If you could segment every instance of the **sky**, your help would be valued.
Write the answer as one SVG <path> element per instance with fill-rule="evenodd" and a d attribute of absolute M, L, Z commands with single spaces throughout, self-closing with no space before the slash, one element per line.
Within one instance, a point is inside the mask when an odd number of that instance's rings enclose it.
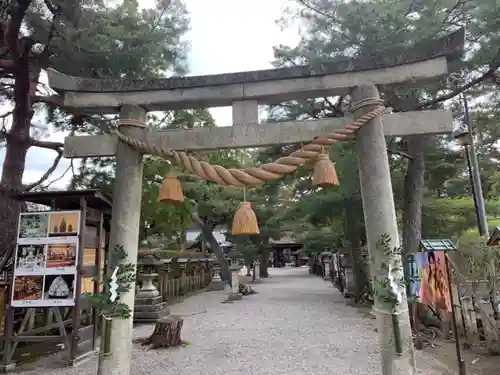
<path fill-rule="evenodd" d="M 293 0 L 184 0 L 191 17 L 191 29 L 184 38 L 190 42 L 191 46 L 189 56 L 190 75 L 205 75 L 272 68 L 271 63 L 273 59 L 273 47 L 279 44 L 294 45 L 298 42 L 298 30 L 293 28 L 282 31 L 275 21 L 280 17 L 282 10 Z M 28 153 L 26 169 L 22 179 L 25 184 L 38 180 L 51 165 L 56 155 L 55 152 L 32 147 Z M 231 108 L 211 108 L 212 114 L 219 126 L 231 126 Z M 49 181 L 60 177 L 70 164 L 69 160 L 63 160 Z M 55 188 L 65 188 L 72 174 L 68 172 L 65 176 L 51 186 Z M 52 133 L 44 140 L 63 141 L 65 135 L 61 133 Z M 144 7 L 154 5 L 155 0 L 139 0 L 140 5 Z M 5 155 L 3 148 L 0 152 L 0 159 L 2 163 Z"/>

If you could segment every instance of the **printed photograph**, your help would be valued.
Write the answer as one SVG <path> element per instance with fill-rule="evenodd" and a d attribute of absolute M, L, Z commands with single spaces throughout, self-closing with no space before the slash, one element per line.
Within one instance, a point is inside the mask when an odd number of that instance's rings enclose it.
<path fill-rule="evenodd" d="M 51 213 L 49 221 L 49 237 L 56 237 L 77 236 L 78 232 L 79 224 L 79 212 L 62 212 L 60 213 Z"/>
<path fill-rule="evenodd" d="M 43 274 L 45 267 L 45 249 L 46 245 L 18 245 L 17 249 L 15 269 L 15 273 L 18 275 L 25 274 L 39 273 Z"/>
<path fill-rule="evenodd" d="M 49 244 L 47 252 L 47 259 L 46 268 L 58 268 L 75 267 L 76 263 L 76 254 L 77 244 Z"/>
<path fill-rule="evenodd" d="M 419 297 L 420 291 L 420 281 L 422 270 L 422 258 L 419 253 L 414 254 L 413 260 L 408 264 L 406 274 L 408 275 L 410 284 L 410 295 L 415 297 Z"/>
<path fill-rule="evenodd" d="M 46 275 L 45 280 L 43 298 L 44 300 L 65 299 L 73 299 L 74 292 L 75 274 L 66 274 L 64 275 Z"/>
<path fill-rule="evenodd" d="M 443 251 L 429 251 L 417 253 L 415 257 L 420 276 L 419 289 L 418 294 L 419 300 L 422 304 L 436 307 L 444 309 L 449 312 L 452 312 L 451 295 L 451 291 L 449 290 L 446 263 L 446 253 Z"/>
<path fill-rule="evenodd" d="M 42 298 L 43 284 L 43 276 L 18 276 L 14 278 L 13 289 L 13 301 L 35 300 L 39 300 Z"/>
<path fill-rule="evenodd" d="M 18 238 L 26 239 L 27 238 L 46 238 L 48 230 L 48 223 L 49 221 L 48 214 L 44 213 L 31 213 L 27 214 L 20 214 L 19 231 Z"/>

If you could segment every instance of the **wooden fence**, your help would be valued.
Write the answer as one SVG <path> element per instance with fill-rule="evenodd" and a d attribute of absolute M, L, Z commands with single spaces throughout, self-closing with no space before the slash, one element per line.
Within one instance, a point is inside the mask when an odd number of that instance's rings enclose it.
<path fill-rule="evenodd" d="M 206 272 L 196 275 L 184 275 L 179 278 L 169 278 L 166 273 L 160 274 L 155 284 L 164 300 L 167 301 L 181 297 L 194 292 L 199 291 L 207 287 L 210 283 L 212 279 L 212 276 L 210 272 Z"/>
<path fill-rule="evenodd" d="M 454 304 L 453 308 L 456 316 L 459 333 L 468 348 L 481 347 L 485 347 L 490 354 L 500 355 L 500 322 L 494 320 L 491 314 L 492 310 L 491 306 L 488 301 L 480 300 L 479 301 L 468 295 L 461 297 L 456 286 L 453 289 Z"/>

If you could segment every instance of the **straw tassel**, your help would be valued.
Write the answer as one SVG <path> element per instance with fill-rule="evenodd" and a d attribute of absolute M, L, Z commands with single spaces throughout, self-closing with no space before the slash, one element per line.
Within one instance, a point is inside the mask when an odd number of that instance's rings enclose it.
<path fill-rule="evenodd" d="M 255 235 L 259 234 L 260 232 L 257 221 L 256 215 L 251 206 L 250 202 L 245 201 L 240 204 L 234 216 L 232 226 L 232 235 L 236 236 Z"/>
<path fill-rule="evenodd" d="M 335 167 L 327 154 L 323 153 L 318 156 L 314 168 L 312 178 L 312 182 L 313 186 L 318 186 L 324 188 L 339 185 L 339 182 Z"/>
<path fill-rule="evenodd" d="M 184 197 L 181 185 L 175 173 L 168 173 L 165 177 L 163 182 L 159 189 L 158 202 L 165 203 L 176 204 L 180 203 L 184 201 Z"/>

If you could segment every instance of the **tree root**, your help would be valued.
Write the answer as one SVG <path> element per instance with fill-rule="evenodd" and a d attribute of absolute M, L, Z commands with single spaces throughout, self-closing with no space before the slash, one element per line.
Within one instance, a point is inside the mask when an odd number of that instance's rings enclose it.
<path fill-rule="evenodd" d="M 253 294 L 257 294 L 257 293 L 251 286 L 244 284 L 240 284 L 239 287 L 239 293 L 245 296 Z"/>

